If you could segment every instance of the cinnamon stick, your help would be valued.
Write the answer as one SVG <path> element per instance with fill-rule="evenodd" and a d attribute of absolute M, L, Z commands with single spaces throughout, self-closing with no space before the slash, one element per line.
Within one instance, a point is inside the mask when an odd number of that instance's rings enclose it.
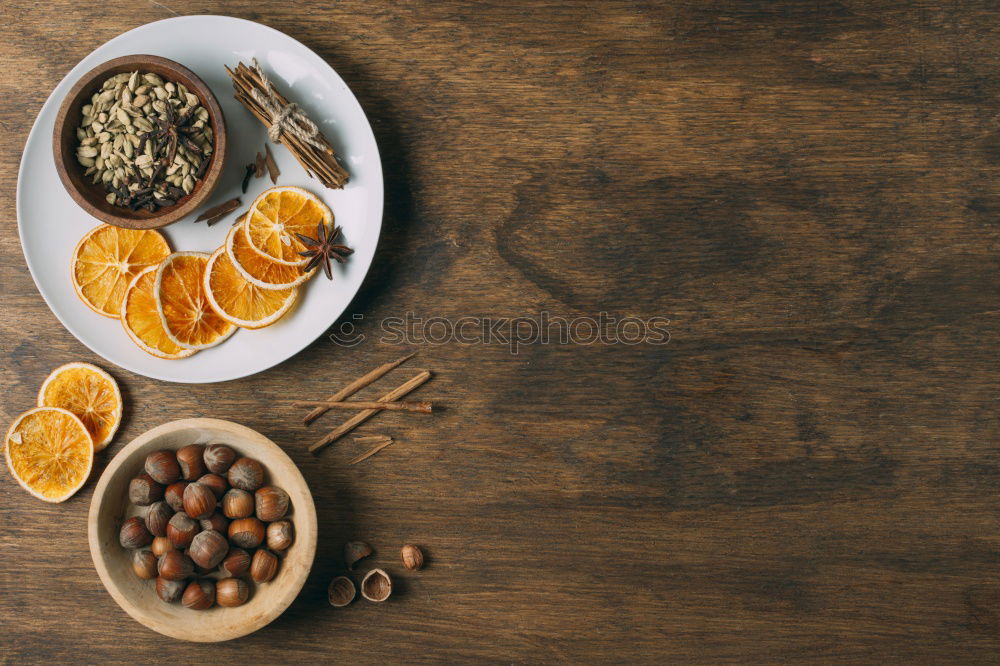
<path fill-rule="evenodd" d="M 388 402 L 366 401 L 291 401 L 291 407 L 324 407 L 334 409 L 371 409 L 395 411 L 402 411 L 424 413 L 432 413 L 432 402 Z"/>
<path fill-rule="evenodd" d="M 352 430 L 365 421 L 381 411 L 377 409 L 367 409 L 360 412 L 353 417 L 336 428 L 308 448 L 311 453 L 316 453 Z M 432 377 L 431 372 L 424 370 L 400 386 L 381 397 L 378 402 L 392 402 L 398 400 L 413 391 Z"/>
<path fill-rule="evenodd" d="M 348 464 L 354 465 L 374 455 L 394 442 L 390 437 L 389 439 L 375 446 L 368 451 L 350 460 Z"/>
<path fill-rule="evenodd" d="M 382 365 L 363 376 L 327 398 L 325 402 L 338 402 L 344 400 L 363 388 L 367 386 L 416 355 L 416 351 L 393 361 Z M 304 424 L 308 425 L 314 420 L 326 412 L 328 408 L 319 406 L 304 417 Z"/>
<path fill-rule="evenodd" d="M 197 222 L 223 216 L 237 209 L 241 204 L 240 198 L 234 198 L 205 211 L 196 218 L 195 222 Z"/>

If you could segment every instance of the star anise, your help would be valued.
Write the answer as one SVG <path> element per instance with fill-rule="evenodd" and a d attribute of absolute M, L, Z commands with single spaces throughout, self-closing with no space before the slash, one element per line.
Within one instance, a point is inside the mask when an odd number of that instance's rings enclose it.
<path fill-rule="evenodd" d="M 328 236 L 326 226 L 321 220 L 317 227 L 317 238 L 312 238 L 296 232 L 296 235 L 300 241 L 312 249 L 298 253 L 304 257 L 310 257 L 310 261 L 306 264 L 304 271 L 309 272 L 321 264 L 328 279 L 333 280 L 330 258 L 344 264 L 347 256 L 353 253 L 353 249 L 334 243 L 342 230 L 337 226 Z"/>

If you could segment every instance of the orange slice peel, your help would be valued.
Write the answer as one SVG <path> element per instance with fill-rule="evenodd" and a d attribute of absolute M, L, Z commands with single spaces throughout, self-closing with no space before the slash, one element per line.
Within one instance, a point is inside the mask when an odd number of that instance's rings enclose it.
<path fill-rule="evenodd" d="M 37 498 L 53 503 L 65 501 L 81 488 L 89 476 L 93 466 L 94 450 L 93 441 L 83 422 L 69 410 L 53 407 L 37 407 L 19 415 L 6 432 L 4 449 L 8 470 L 21 487 Z"/>
<path fill-rule="evenodd" d="M 95 452 L 104 449 L 112 440 L 121 422 L 123 401 L 118 384 L 110 374 L 98 367 L 87 363 L 73 362 L 61 366 L 52 371 L 42 384 L 37 399 L 37 407 L 53 407 L 65 409 L 75 415 L 85 426 L 92 439 Z"/>

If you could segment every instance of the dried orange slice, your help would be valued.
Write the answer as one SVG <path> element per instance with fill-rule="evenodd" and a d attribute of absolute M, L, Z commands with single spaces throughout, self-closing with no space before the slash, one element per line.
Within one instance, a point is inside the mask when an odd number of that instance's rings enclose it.
<path fill-rule="evenodd" d="M 223 318 L 239 327 L 253 329 L 262 328 L 272 324 L 282 317 L 292 306 L 297 298 L 298 288 L 280 290 L 259 288 L 243 278 L 227 255 L 225 248 L 221 247 L 210 257 L 205 273 L 205 292 L 213 309 Z"/>
<path fill-rule="evenodd" d="M 229 259 L 243 278 L 258 288 L 276 290 L 292 288 L 304 282 L 311 277 L 311 273 L 305 273 L 300 266 L 290 266 L 276 262 L 263 256 L 251 248 L 247 239 L 244 224 L 240 223 L 231 228 L 226 240 L 225 249 Z"/>
<path fill-rule="evenodd" d="M 122 413 L 122 397 L 118 386 L 113 377 L 101 368 L 86 363 L 74 362 L 58 367 L 45 379 L 38 394 L 37 403 L 38 407 L 56 407 L 68 410 L 80 419 L 93 439 L 95 451 L 101 451 L 111 441 L 120 424 Z"/>
<path fill-rule="evenodd" d="M 18 416 L 7 432 L 5 439 L 5 455 L 8 468 L 15 480 L 31 494 L 45 501 L 55 503 L 64 501 L 74 494 L 86 481 L 92 469 L 94 454 L 93 442 L 83 422 L 68 410 L 52 407 L 39 407 L 27 411 Z"/>
<path fill-rule="evenodd" d="M 136 276 L 126 291 L 122 304 L 121 319 L 124 329 L 132 341 L 145 352 L 164 359 L 176 359 L 185 358 L 194 354 L 195 350 L 182 348 L 171 341 L 167 336 L 156 307 L 154 288 L 157 266 L 151 266 Z"/>
<path fill-rule="evenodd" d="M 236 327 L 218 315 L 212 308 L 205 292 L 203 279 L 209 255 L 195 252 L 180 252 L 169 255 L 157 269 L 154 285 L 157 311 L 165 333 L 171 342 L 186 349 L 204 349 L 221 343 L 235 331 Z"/>
<path fill-rule="evenodd" d="M 87 233 L 78 243 L 73 253 L 72 266 L 72 281 L 77 294 L 86 305 L 96 312 L 105 316 L 116 318 L 120 316 L 122 299 L 128 286 L 137 274 L 146 268 L 158 264 L 171 252 L 163 236 L 155 230 L 139 230 L 125 229 L 108 225 L 100 225 Z"/>
<path fill-rule="evenodd" d="M 310 249 L 296 237 L 296 233 L 312 237 L 321 222 L 332 230 L 333 212 L 315 195 L 301 188 L 292 186 L 281 186 L 266 190 L 254 200 L 248 211 L 245 226 L 245 234 L 250 247 L 264 257 L 280 264 L 295 266 L 305 265 L 306 261 L 299 253 Z"/>

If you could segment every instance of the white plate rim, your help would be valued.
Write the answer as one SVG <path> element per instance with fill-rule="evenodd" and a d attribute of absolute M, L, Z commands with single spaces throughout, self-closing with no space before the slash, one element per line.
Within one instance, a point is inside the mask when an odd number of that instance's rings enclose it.
<path fill-rule="evenodd" d="M 362 287 L 374 261 L 383 223 L 385 191 L 381 156 L 371 123 L 354 93 L 334 68 L 313 50 L 295 38 L 270 26 L 243 18 L 211 14 L 200 14 L 170 17 L 137 26 L 112 38 L 91 50 L 58 82 L 39 109 L 26 139 L 19 163 L 15 205 L 20 246 L 35 287 L 52 314 L 75 339 L 103 359 L 130 372 L 157 380 L 183 384 L 202 384 L 232 381 L 264 372 L 286 361 L 300 353 L 322 335 L 345 311 Z M 332 317 L 328 325 L 316 337 L 304 340 L 291 352 L 268 365 L 243 372 L 238 371 L 219 378 L 198 378 L 181 380 L 143 369 L 109 358 L 87 343 L 80 332 L 53 306 L 36 276 L 36 269 L 24 245 L 22 202 L 22 179 L 28 147 L 38 139 L 40 117 L 51 105 L 56 104 L 56 93 L 96 65 L 85 62 L 96 52 L 124 40 L 137 31 L 148 30 L 165 23 L 182 23 L 206 19 L 245 23 L 272 33 L 283 39 L 289 40 L 301 49 L 306 57 L 344 87 L 349 95 L 348 103 L 353 103 L 365 121 L 374 151 L 377 165 L 372 174 L 375 179 L 373 187 L 378 193 L 371 219 L 377 227 L 375 251 L 352 294 L 346 300 L 344 309 Z M 50 146 L 45 146 L 44 154 L 51 154 Z"/>

